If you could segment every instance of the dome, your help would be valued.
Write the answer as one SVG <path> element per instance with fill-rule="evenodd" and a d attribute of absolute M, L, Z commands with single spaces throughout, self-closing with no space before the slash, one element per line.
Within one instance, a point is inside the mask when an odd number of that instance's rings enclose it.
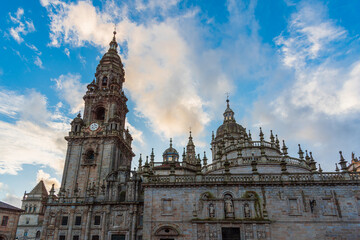
<path fill-rule="evenodd" d="M 226 133 L 225 132 L 229 134 L 235 133 L 240 134 L 246 134 L 246 130 L 241 125 L 236 123 L 237 122 L 227 122 L 219 126 L 219 127 L 216 132 L 216 137 L 221 136 L 222 136 Z"/>
<path fill-rule="evenodd" d="M 222 125 L 220 126 L 219 127 L 216 132 L 216 137 L 221 136 L 222 136 L 226 133 L 225 132 L 229 134 L 235 133 L 236 134 L 241 134 L 246 135 L 246 130 L 241 125 L 236 123 L 234 116 L 234 112 L 233 111 L 230 107 L 229 103 L 229 99 L 226 100 L 227 104 L 227 107 L 223 115 L 224 117 L 224 121 Z"/>
<path fill-rule="evenodd" d="M 164 151 L 163 156 L 163 161 L 166 162 L 178 161 L 179 157 L 179 155 L 177 151 L 177 150 L 172 147 L 172 139 L 170 139 L 170 147 Z"/>

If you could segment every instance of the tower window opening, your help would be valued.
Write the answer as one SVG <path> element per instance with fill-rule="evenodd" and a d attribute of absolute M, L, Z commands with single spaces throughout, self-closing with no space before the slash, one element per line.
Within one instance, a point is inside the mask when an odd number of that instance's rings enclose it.
<path fill-rule="evenodd" d="M 86 162 L 90 163 L 94 161 L 95 158 L 95 154 L 93 150 L 88 150 L 86 153 Z"/>
<path fill-rule="evenodd" d="M 108 80 L 106 76 L 105 76 L 102 81 L 102 86 L 107 86 L 107 80 Z"/>
<path fill-rule="evenodd" d="M 102 107 L 101 107 L 97 109 L 96 112 L 96 120 L 101 120 L 101 121 L 105 119 L 105 109 Z"/>

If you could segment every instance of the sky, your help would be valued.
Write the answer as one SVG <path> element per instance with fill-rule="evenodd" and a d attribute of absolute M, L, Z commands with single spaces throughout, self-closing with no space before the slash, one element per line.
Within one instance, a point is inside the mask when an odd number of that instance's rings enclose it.
<path fill-rule="evenodd" d="M 108 1 L 19 0 L 2 2 L 0 14 L 0 107 L 0 200 L 20 207 L 24 191 L 30 192 L 39 180 L 44 180 L 48 188 L 54 183 L 57 189 L 61 181 L 67 143 L 64 138 L 69 132 L 71 120 L 83 109 L 83 97 L 87 86 L 93 79 L 97 64 L 107 50 L 115 27 L 119 50 L 125 69 L 125 93 L 129 99 L 128 103 L 127 126 L 134 138 L 133 149 L 136 155 L 133 160 L 133 167 L 137 167 L 139 154 L 149 155 L 153 147 L 156 161 L 162 161 L 162 154 L 169 144 L 169 138 L 173 138 L 173 145 L 181 155 L 191 128 L 197 152 L 203 156 L 204 151 L 210 156 L 211 135 L 222 123 L 227 93 L 237 122 L 251 131 L 254 139 L 258 139 L 259 127 L 263 129 L 265 138 L 269 138 L 270 130 L 286 141 L 290 155 L 297 157 L 298 144 L 311 152 L 324 171 L 334 171 L 341 149 L 346 160 L 351 161 L 351 153 L 360 154 L 360 14 L 360 2 L 337 0 L 326 1 L 264 0 L 229 0 L 225 1 L 207 0 L 150 0 Z"/>

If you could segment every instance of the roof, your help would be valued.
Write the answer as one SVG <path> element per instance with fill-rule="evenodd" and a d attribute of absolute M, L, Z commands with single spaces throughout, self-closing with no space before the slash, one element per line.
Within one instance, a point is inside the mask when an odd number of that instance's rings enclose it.
<path fill-rule="evenodd" d="M 4 209 L 14 211 L 24 211 L 21 209 L 16 207 L 1 201 L 0 202 L 0 209 Z"/>
<path fill-rule="evenodd" d="M 29 194 L 30 195 L 46 195 L 47 197 L 48 193 L 44 184 L 43 180 L 41 180 L 34 188 Z"/>

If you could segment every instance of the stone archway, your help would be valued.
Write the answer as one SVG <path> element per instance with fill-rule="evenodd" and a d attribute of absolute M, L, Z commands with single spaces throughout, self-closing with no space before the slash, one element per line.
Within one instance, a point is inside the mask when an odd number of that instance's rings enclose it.
<path fill-rule="evenodd" d="M 162 226 L 155 232 L 155 236 L 160 240 L 176 240 L 179 235 L 180 235 L 179 231 L 175 228 L 171 226 Z"/>
<path fill-rule="evenodd" d="M 7 240 L 7 237 L 4 235 L 0 235 L 0 240 Z"/>

